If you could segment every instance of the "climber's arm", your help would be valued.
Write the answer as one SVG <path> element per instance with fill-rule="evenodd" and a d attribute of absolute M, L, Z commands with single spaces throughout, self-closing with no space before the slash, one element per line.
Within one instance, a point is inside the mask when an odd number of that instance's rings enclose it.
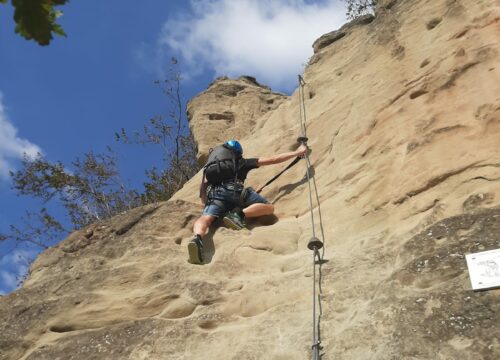
<path fill-rule="evenodd" d="M 271 165 L 281 163 L 290 159 L 297 156 L 302 156 L 306 153 L 307 149 L 306 145 L 301 145 L 296 151 L 284 153 L 269 157 L 263 157 L 258 159 L 258 163 L 257 163 L 259 167 L 262 166 Z"/>

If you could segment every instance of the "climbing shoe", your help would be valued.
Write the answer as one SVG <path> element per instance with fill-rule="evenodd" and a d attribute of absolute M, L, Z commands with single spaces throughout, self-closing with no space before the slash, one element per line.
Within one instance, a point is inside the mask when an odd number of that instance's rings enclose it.
<path fill-rule="evenodd" d="M 246 227 L 243 214 L 237 213 L 239 212 L 232 211 L 227 214 L 223 219 L 225 226 L 234 230 L 238 230 L 245 229 Z"/>
<path fill-rule="evenodd" d="M 202 264 L 203 262 L 203 246 L 202 239 L 200 235 L 196 235 L 187 245 L 189 257 L 189 262 L 193 264 Z"/>

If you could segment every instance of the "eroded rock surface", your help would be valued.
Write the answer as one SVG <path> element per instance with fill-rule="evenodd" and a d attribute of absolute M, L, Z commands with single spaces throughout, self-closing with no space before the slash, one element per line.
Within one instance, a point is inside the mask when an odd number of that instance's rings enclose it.
<path fill-rule="evenodd" d="M 464 258 L 467 253 L 500 248 L 500 74 L 499 70 L 500 6 L 499 1 L 382 0 L 375 19 L 369 24 L 351 27 L 343 38 L 317 50 L 304 74 L 311 171 L 318 188 L 325 235 L 325 262 L 322 266 L 322 307 L 321 334 L 323 359 L 500 359 L 500 290 L 472 292 Z M 30 277 L 21 289 L 0 299 L 0 359 L 309 359 L 312 340 L 312 253 L 305 247 L 311 235 L 305 167 L 299 164 L 263 191 L 275 205 L 279 221 L 251 223 L 251 230 L 238 232 L 220 227 L 212 230 L 205 240 L 207 264 L 198 267 L 187 263 L 185 246 L 191 235 L 192 222 L 201 213 L 197 193 L 200 173 L 168 202 L 139 209 L 72 234 L 66 241 L 42 254 L 32 267 Z M 275 93 L 250 78 L 235 80 L 222 78 L 189 103 L 191 126 L 200 147 L 201 160 L 211 146 L 230 137 L 239 138 L 249 158 L 294 149 L 299 131 L 299 92 L 287 97 Z M 278 172 L 279 166 L 251 171 L 247 185 L 257 187 Z"/>
<path fill-rule="evenodd" d="M 200 164 L 204 164 L 210 148 L 231 139 L 238 139 L 250 133 L 255 126 L 257 119 L 261 117 L 268 112 L 275 109 L 286 100 L 287 96 L 272 91 L 269 87 L 259 84 L 254 77 L 243 76 L 237 79 L 230 79 L 226 77 L 221 77 L 215 80 L 206 90 L 189 101 L 187 110 L 190 127 L 198 145 L 198 157 Z"/>

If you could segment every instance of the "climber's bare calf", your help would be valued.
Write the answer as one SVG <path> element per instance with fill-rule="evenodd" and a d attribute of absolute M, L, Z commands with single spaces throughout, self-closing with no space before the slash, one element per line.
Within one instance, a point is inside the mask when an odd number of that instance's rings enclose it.
<path fill-rule="evenodd" d="M 272 215 L 274 211 L 274 207 L 272 204 L 264 203 L 255 203 L 243 209 L 244 216 L 247 218 L 250 218 L 263 216 L 268 215 Z"/>
<path fill-rule="evenodd" d="M 257 203 L 249 206 L 242 210 L 246 218 L 251 218 L 263 216 L 268 215 L 272 215 L 274 211 L 274 206 L 271 204 Z M 195 221 L 193 226 L 193 230 L 196 235 L 202 236 L 206 234 L 209 228 L 216 219 L 216 217 L 208 215 L 203 215 Z"/>

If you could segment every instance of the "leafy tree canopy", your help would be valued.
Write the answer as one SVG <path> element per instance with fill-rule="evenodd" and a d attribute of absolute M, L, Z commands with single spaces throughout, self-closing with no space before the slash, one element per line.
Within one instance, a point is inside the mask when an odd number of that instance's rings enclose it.
<path fill-rule="evenodd" d="M 62 11 L 54 9 L 57 6 L 65 5 L 70 0 L 10 0 L 14 10 L 15 32 L 19 34 L 28 40 L 34 40 L 40 45 L 48 45 L 53 38 L 53 34 L 64 36 L 66 35 L 62 27 L 55 21 L 62 15 Z M 0 0 L 0 3 L 6 4 L 8 0 Z"/>

